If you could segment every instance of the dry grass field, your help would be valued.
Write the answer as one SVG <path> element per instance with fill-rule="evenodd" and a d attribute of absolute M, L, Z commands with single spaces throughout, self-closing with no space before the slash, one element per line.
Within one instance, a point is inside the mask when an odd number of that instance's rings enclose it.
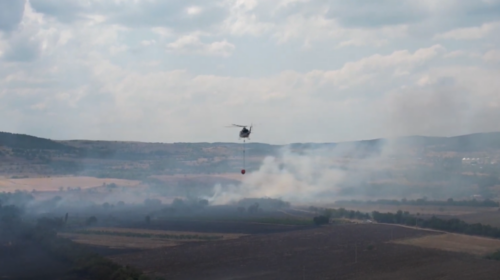
<path fill-rule="evenodd" d="M 246 234 L 218 233 L 203 233 L 195 232 L 173 231 L 158 230 L 131 228 L 120 228 L 110 227 L 104 228 L 100 228 L 92 228 L 85 231 L 85 233 L 78 232 L 74 233 L 59 233 L 60 236 L 67 238 L 79 243 L 95 246 L 107 247 L 113 249 L 151 249 L 175 246 L 188 242 L 213 241 L 236 239 Z M 210 240 L 212 238 L 215 240 Z"/>
<path fill-rule="evenodd" d="M 120 186 L 133 187 L 140 185 L 140 181 L 118 179 L 102 178 L 70 176 L 65 177 L 48 177 L 34 178 L 12 179 L 4 177 L 0 177 L 0 192 L 12 192 L 17 190 L 24 191 L 30 191 L 34 190 L 41 191 L 58 191 L 61 187 L 65 188 L 70 187 L 74 188 L 79 187 L 83 189 L 98 187 L 104 184 L 109 184 L 114 183 Z"/>
<path fill-rule="evenodd" d="M 101 235 L 75 234 L 69 233 L 60 233 L 59 235 L 66 238 L 73 240 L 75 242 L 88 245 L 105 247 L 113 249 L 150 249 L 168 247 L 175 246 L 181 243 L 170 240 L 157 238 L 127 237 L 125 236 Z"/>
<path fill-rule="evenodd" d="M 392 241 L 397 244 L 403 244 L 417 246 L 427 248 L 437 249 L 454 252 L 459 252 L 482 256 L 492 253 L 500 249 L 500 240 L 496 239 L 465 235 L 448 233 L 447 234 L 433 235 L 429 235 L 421 237 Z"/>

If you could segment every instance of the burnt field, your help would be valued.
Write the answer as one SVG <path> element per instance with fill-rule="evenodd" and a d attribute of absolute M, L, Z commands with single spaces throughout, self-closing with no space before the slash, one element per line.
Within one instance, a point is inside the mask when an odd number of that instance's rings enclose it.
<path fill-rule="evenodd" d="M 0 279 L 32 280 L 39 279 L 50 279 L 71 280 L 84 279 L 70 274 L 70 266 L 66 263 L 56 259 L 41 248 L 41 246 L 32 242 L 14 239 L 10 238 L 0 237 Z"/>
<path fill-rule="evenodd" d="M 440 233 L 386 225 L 337 225 L 305 230 L 284 232 L 262 235 L 252 235 L 233 240 L 185 244 L 174 247 L 109 256 L 119 263 L 133 265 L 153 275 L 159 275 L 169 279 L 494 279 L 500 272 L 498 262 L 487 260 L 467 254 L 450 252 L 413 246 L 390 243 L 389 240 L 412 238 Z"/>
<path fill-rule="evenodd" d="M 227 233 L 250 234 L 262 234 L 277 233 L 310 229 L 315 228 L 313 225 L 308 226 L 294 225 L 283 225 L 259 222 L 259 219 L 237 222 L 239 221 L 222 221 L 200 220 L 194 220 L 171 219 L 167 220 L 156 221 L 150 224 L 140 223 L 122 224 L 121 227 L 174 231 L 182 231 L 206 233 Z"/>

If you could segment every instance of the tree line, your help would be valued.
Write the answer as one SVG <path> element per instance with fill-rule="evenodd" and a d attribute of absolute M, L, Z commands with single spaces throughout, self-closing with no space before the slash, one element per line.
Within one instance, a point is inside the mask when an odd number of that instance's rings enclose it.
<path fill-rule="evenodd" d="M 395 213 L 382 213 L 374 210 L 371 214 L 359 212 L 360 211 L 347 210 L 343 208 L 337 209 L 322 209 L 310 207 L 311 210 L 316 210 L 320 215 L 314 217 L 313 222 L 317 225 L 327 224 L 333 218 L 344 218 L 362 220 L 372 219 L 378 223 L 397 224 L 427 228 L 449 232 L 459 233 L 471 235 L 475 235 L 496 238 L 500 238 L 500 228 L 495 227 L 478 223 L 467 223 L 464 221 L 457 218 L 447 219 L 443 219 L 433 216 L 430 218 L 423 218 L 418 215 L 411 215 L 408 211 L 402 211 L 400 210 Z"/>
<path fill-rule="evenodd" d="M 396 224 L 411 225 L 416 226 L 449 232 L 460 233 L 471 235 L 476 235 L 496 238 L 500 238 L 500 228 L 489 226 L 491 225 L 484 225 L 480 223 L 475 223 L 471 224 L 456 218 L 448 219 L 443 219 L 433 216 L 428 219 L 421 218 L 417 216 L 412 215 L 408 212 L 399 211 L 396 213 L 381 213 L 375 210 L 372 214 L 373 219 L 377 222 L 383 223 Z"/>
<path fill-rule="evenodd" d="M 336 202 L 341 205 L 344 204 L 362 204 L 395 205 L 405 205 L 428 206 L 458 206 L 481 207 L 500 207 L 500 203 L 489 199 L 481 200 L 471 199 L 473 200 L 455 200 L 451 198 L 447 200 L 428 200 L 425 198 L 419 198 L 421 199 L 409 200 L 405 199 L 397 200 L 382 199 L 376 200 L 361 201 L 357 200 L 343 201 Z"/>
<path fill-rule="evenodd" d="M 313 217 L 314 224 L 319 225 L 325 224 L 329 223 L 330 219 L 337 219 L 342 218 L 360 220 L 366 220 L 371 218 L 370 214 L 352 210 L 347 210 L 343 208 L 336 209 L 326 208 L 319 208 L 313 206 L 309 207 L 309 211 L 310 210 L 320 214 L 320 215 Z"/>

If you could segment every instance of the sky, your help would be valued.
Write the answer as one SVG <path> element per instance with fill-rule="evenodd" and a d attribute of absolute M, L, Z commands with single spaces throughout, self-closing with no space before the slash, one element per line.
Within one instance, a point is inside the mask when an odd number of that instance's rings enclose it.
<path fill-rule="evenodd" d="M 278 144 L 302 142 L 335 142 L 411 135 L 450 136 L 479 132 L 500 131 L 500 35 L 500 0 L 378 0 L 213 0 L 0 0 L 0 131 L 23 133 L 60 140 L 79 139 L 163 142 L 238 142 L 238 129 L 225 127 L 231 124 L 255 124 L 250 141 Z"/>

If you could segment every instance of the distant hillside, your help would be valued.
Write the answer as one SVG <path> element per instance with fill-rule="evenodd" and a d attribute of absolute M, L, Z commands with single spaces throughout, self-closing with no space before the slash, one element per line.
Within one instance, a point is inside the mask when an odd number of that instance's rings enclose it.
<path fill-rule="evenodd" d="M 22 134 L 16 134 L 5 132 L 0 132 L 0 146 L 2 146 L 14 149 L 33 149 L 56 150 L 64 150 L 71 149 L 71 147 L 48 139 Z"/>
<path fill-rule="evenodd" d="M 142 180 L 156 176 L 183 174 L 211 174 L 238 173 L 242 167 L 243 143 L 155 143 L 116 141 L 99 141 L 81 140 L 57 141 L 26 135 L 0 132 L 0 176 L 81 175 L 94 177 Z M 367 158 L 379 155 L 384 152 L 387 144 L 393 145 L 389 152 L 395 158 L 414 160 L 413 167 L 423 163 L 417 161 L 425 157 L 427 165 L 451 169 L 461 167 L 461 157 L 471 157 L 478 152 L 489 154 L 493 163 L 500 159 L 500 132 L 496 133 L 482 133 L 452 137 L 435 137 L 413 136 L 390 139 L 380 139 L 335 143 L 296 143 L 285 145 L 273 145 L 253 142 L 245 144 L 246 152 L 245 168 L 248 173 L 260 168 L 265 156 L 278 156 L 284 148 L 300 154 L 312 149 L 328 149 L 331 157 Z M 452 159 L 443 160 L 444 153 L 455 152 Z M 496 167 L 491 164 L 490 169 Z"/>
<path fill-rule="evenodd" d="M 186 152 L 190 153 L 198 151 L 203 153 L 207 152 L 211 154 L 221 152 L 220 148 L 226 151 L 230 150 L 234 152 L 241 148 L 241 143 L 159 143 L 112 141 L 101 141 L 79 140 L 57 141 L 28 135 L 0 132 L 0 146 L 19 149 L 80 150 L 80 156 L 88 156 L 93 157 L 97 154 L 102 155 L 116 155 L 124 152 L 129 155 L 133 154 L 162 155 L 182 153 Z M 393 143 L 404 146 L 423 147 L 431 148 L 440 151 L 470 152 L 491 149 L 500 149 L 500 132 L 493 132 L 489 133 L 479 133 L 450 137 L 438 137 L 416 136 L 401 137 L 393 139 L 387 139 L 383 138 L 368 140 L 334 143 L 293 143 L 286 145 L 273 145 L 262 143 L 246 143 L 247 148 L 254 151 L 254 155 L 274 154 L 279 148 L 286 147 L 299 150 L 323 148 L 347 147 L 368 152 L 379 152 L 382 146 L 388 143 Z"/>
<path fill-rule="evenodd" d="M 471 152 L 494 150 L 500 149 L 500 132 L 491 132 L 489 133 L 478 133 L 458 136 L 450 137 L 434 137 L 418 136 L 402 137 L 395 139 L 395 143 L 402 144 L 411 145 L 415 147 L 423 147 L 432 148 L 437 151 Z"/>

